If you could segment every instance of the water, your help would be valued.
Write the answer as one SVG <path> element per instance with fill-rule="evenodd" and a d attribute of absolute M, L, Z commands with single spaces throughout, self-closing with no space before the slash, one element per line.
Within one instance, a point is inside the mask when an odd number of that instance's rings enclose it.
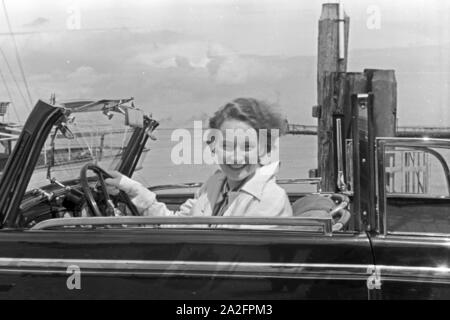
<path fill-rule="evenodd" d="M 142 168 L 136 172 L 133 178 L 148 186 L 162 185 L 167 184 L 193 182 L 204 182 L 213 172 L 217 170 L 217 166 L 213 165 L 201 165 L 195 164 L 189 165 L 185 164 L 175 165 L 171 159 L 171 152 L 173 147 L 179 143 L 179 141 L 171 141 L 171 136 L 172 130 L 168 129 L 157 130 L 158 141 L 149 141 L 147 145 L 151 150 L 146 155 L 142 163 Z M 304 135 L 286 135 L 280 139 L 280 157 L 281 167 L 277 177 L 281 179 L 308 178 L 308 171 L 317 167 L 317 137 Z M 448 195 L 448 191 L 446 176 L 441 163 L 434 156 L 430 156 L 428 167 L 428 178 L 421 182 L 428 185 L 426 194 L 437 196 Z M 305 192 L 312 192 L 316 190 L 315 186 L 302 185 L 298 185 L 293 189 L 288 187 L 288 190 L 293 190 Z M 449 149 L 439 148 L 434 150 L 443 156 L 443 160 L 450 164 L 450 153 Z M 404 179 L 403 175 L 397 178 Z"/>
<path fill-rule="evenodd" d="M 181 141 L 171 141 L 172 129 L 160 129 L 156 131 L 157 141 L 149 140 L 147 144 L 149 151 L 144 153 L 133 178 L 148 186 L 195 182 L 203 182 L 218 169 L 217 165 L 199 164 L 175 164 L 172 160 L 171 154 L 174 148 Z M 391 179 L 395 180 L 396 190 L 390 190 L 395 193 L 402 193 L 408 185 L 414 186 L 419 184 L 425 188 L 421 192 L 431 196 L 448 196 L 449 192 L 447 182 L 447 176 L 442 164 L 436 156 L 430 155 L 426 166 L 421 169 L 423 173 L 418 173 L 414 164 L 403 163 L 402 156 L 394 163 L 389 164 L 387 171 L 392 173 Z M 281 138 L 280 143 L 280 155 L 281 167 L 277 178 L 284 179 L 307 178 L 309 169 L 317 168 L 317 136 L 288 135 Z M 113 134 L 105 140 L 104 158 L 97 163 L 104 168 L 109 169 L 115 168 L 120 157 L 107 157 L 107 155 L 116 153 L 125 145 L 129 134 Z M 78 177 L 81 168 L 86 162 L 80 162 L 53 167 L 51 175 L 61 181 L 72 179 Z M 74 140 L 57 140 L 57 149 L 69 145 L 74 148 L 89 145 L 95 157 L 95 146 L 98 145 L 99 134 L 91 136 L 81 137 Z M 27 189 L 39 187 L 47 182 L 46 175 L 48 171 L 44 168 L 35 171 Z M 288 191 L 311 192 L 316 191 L 316 185 L 299 185 L 291 186 L 283 185 Z M 446 148 L 434 148 L 436 152 L 442 156 L 444 162 L 450 163 L 450 151 Z M 210 150 L 204 143 L 200 150 Z M 67 155 L 62 153 L 62 158 L 55 162 L 63 161 Z M 76 153 L 73 148 L 72 156 Z"/>
<path fill-rule="evenodd" d="M 150 186 L 186 182 L 203 182 L 217 169 L 217 165 L 197 164 L 185 164 L 175 165 L 171 159 L 172 148 L 180 142 L 178 141 L 171 141 L 171 135 L 173 131 L 169 129 L 158 129 L 156 135 L 158 140 L 154 141 L 150 141 L 146 144 L 151 150 L 146 154 L 145 158 L 142 162 L 142 169 L 135 173 L 134 178 Z M 293 178 L 308 178 L 308 171 L 317 167 L 317 136 L 288 135 L 281 138 L 280 143 L 280 158 L 281 166 L 278 178 L 282 179 Z"/>
<path fill-rule="evenodd" d="M 152 186 L 193 182 L 203 182 L 218 169 L 218 165 L 198 164 L 175 164 L 171 157 L 172 150 L 181 141 L 171 141 L 172 129 L 158 129 L 155 133 L 158 140 L 154 141 L 150 139 L 147 143 L 148 152 L 144 152 L 133 178 L 147 186 Z M 278 179 L 308 178 L 308 170 L 317 167 L 316 161 L 317 155 L 317 145 L 315 136 L 286 135 L 280 139 L 280 156 L 281 166 Z M 130 134 L 112 134 L 105 137 L 104 159 L 97 164 L 106 169 L 112 169 L 116 167 L 118 157 L 105 157 L 110 153 L 123 146 Z M 73 140 L 57 139 L 55 143 L 57 149 L 84 147 L 87 155 L 93 153 L 95 157 L 95 149 L 99 144 L 100 136 L 94 132 L 92 136 L 80 136 Z M 86 162 L 76 163 L 52 167 L 52 176 L 60 181 L 70 180 L 79 176 L 80 169 Z M 47 182 L 47 171 L 44 165 L 41 169 L 35 170 L 28 186 L 28 190 L 39 187 Z M 70 155 L 75 156 L 74 148 L 71 153 L 63 152 L 61 156 L 55 155 L 55 163 L 62 162 Z M 305 186 L 308 190 L 315 191 L 315 186 Z M 208 146 L 204 143 L 201 150 L 209 150 Z M 76 128 L 75 132 L 83 132 L 83 128 Z M 47 151 L 50 148 L 47 142 Z M 192 138 L 194 132 L 190 131 Z M 111 146 L 115 148 L 110 150 Z"/>

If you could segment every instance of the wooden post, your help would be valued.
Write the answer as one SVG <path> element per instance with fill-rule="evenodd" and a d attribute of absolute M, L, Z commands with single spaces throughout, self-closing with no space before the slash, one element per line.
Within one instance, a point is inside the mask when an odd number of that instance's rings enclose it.
<path fill-rule="evenodd" d="M 318 49 L 317 84 L 318 108 L 314 111 L 318 118 L 318 174 L 322 179 L 321 187 L 322 191 L 330 191 L 332 192 L 336 190 L 336 172 L 334 154 L 334 148 L 333 117 L 341 106 L 338 100 L 342 89 L 339 87 L 344 83 L 339 73 L 345 73 L 347 66 L 349 23 L 349 18 L 344 15 L 344 28 L 345 40 L 340 42 L 344 44 L 344 58 L 339 58 L 339 4 L 335 3 L 328 3 L 323 5 L 322 12 L 319 22 Z"/>
<path fill-rule="evenodd" d="M 318 176 L 322 178 L 321 185 L 321 190 L 327 192 L 334 192 L 336 188 L 337 174 L 335 163 L 335 153 L 333 125 L 333 116 L 337 109 L 338 102 L 339 78 L 340 73 L 334 72 L 324 72 L 323 75 L 321 92 L 322 96 L 321 113 L 318 122 L 317 138 L 318 140 Z"/>
<path fill-rule="evenodd" d="M 374 96 L 374 129 L 376 137 L 394 137 L 396 133 L 397 97 L 397 85 L 394 70 L 382 70 L 366 69 L 364 71 L 368 79 L 368 91 L 373 92 Z"/>
<path fill-rule="evenodd" d="M 321 93 L 323 74 L 325 72 L 345 72 L 347 69 L 348 41 L 349 29 L 349 19 L 346 15 L 344 19 L 345 27 L 345 55 L 344 59 L 339 59 L 339 3 L 326 3 L 328 4 L 323 4 L 321 16 L 319 21 L 318 48 L 318 63 L 317 68 L 318 92 L 318 102 L 320 106 L 322 94 Z"/>

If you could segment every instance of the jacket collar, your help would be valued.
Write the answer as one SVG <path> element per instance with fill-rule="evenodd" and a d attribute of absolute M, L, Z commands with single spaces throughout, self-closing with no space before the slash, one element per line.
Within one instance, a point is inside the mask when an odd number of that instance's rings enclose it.
<path fill-rule="evenodd" d="M 240 189 L 240 191 L 235 192 L 231 191 L 230 193 L 237 193 L 241 191 L 245 192 L 253 196 L 259 200 L 261 200 L 263 191 L 265 186 L 267 182 L 273 178 L 277 173 L 279 169 L 280 162 L 278 161 L 262 166 L 256 169 L 255 174 L 246 182 L 244 184 Z M 221 172 L 220 180 L 222 184 L 226 178 L 225 173 Z"/>

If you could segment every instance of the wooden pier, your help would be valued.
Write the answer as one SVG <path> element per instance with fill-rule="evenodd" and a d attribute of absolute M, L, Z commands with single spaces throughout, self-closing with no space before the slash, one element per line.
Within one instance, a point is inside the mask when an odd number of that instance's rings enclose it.
<path fill-rule="evenodd" d="M 397 137 L 406 137 L 411 138 L 413 137 L 418 138 L 418 137 L 435 138 L 450 139 L 450 127 L 421 127 L 405 126 L 397 127 L 395 135 Z M 318 130 L 318 126 L 312 125 L 289 124 L 287 133 L 293 135 L 317 135 Z"/>
<path fill-rule="evenodd" d="M 317 126 L 313 125 L 290 124 L 288 124 L 288 125 L 288 129 L 287 134 L 298 135 L 317 135 Z"/>
<path fill-rule="evenodd" d="M 433 138 L 450 139 L 450 127 L 398 127 L 396 134 L 397 137 L 422 137 Z"/>
<path fill-rule="evenodd" d="M 450 127 L 397 127 L 397 82 L 394 70 L 385 70 L 368 68 L 354 72 L 347 71 L 350 18 L 345 13 L 341 4 L 337 3 L 325 3 L 322 7 L 322 11 L 318 24 L 317 88 L 317 105 L 312 107 L 312 116 L 317 119 L 317 126 L 294 124 L 289 124 L 288 134 L 317 135 L 317 167 L 310 170 L 309 174 L 311 178 L 321 178 L 321 191 L 334 192 L 339 191 L 342 186 L 340 182 L 346 171 L 347 163 L 351 163 L 352 159 L 347 159 L 347 155 L 342 149 L 348 139 L 352 139 L 352 133 L 355 126 L 353 122 L 352 107 L 352 99 L 359 95 L 370 95 L 373 99 L 372 112 L 372 119 L 373 137 L 390 137 L 413 138 L 423 137 L 432 138 L 450 138 Z"/>

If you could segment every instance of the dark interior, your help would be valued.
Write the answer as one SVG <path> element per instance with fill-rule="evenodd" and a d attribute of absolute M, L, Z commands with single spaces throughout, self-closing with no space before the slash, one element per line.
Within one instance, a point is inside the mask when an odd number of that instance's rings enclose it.
<path fill-rule="evenodd" d="M 450 233 L 450 198 L 416 198 L 408 197 L 388 196 L 387 203 L 387 230 L 390 232 L 402 232 L 409 233 L 413 232 L 426 233 Z"/>

